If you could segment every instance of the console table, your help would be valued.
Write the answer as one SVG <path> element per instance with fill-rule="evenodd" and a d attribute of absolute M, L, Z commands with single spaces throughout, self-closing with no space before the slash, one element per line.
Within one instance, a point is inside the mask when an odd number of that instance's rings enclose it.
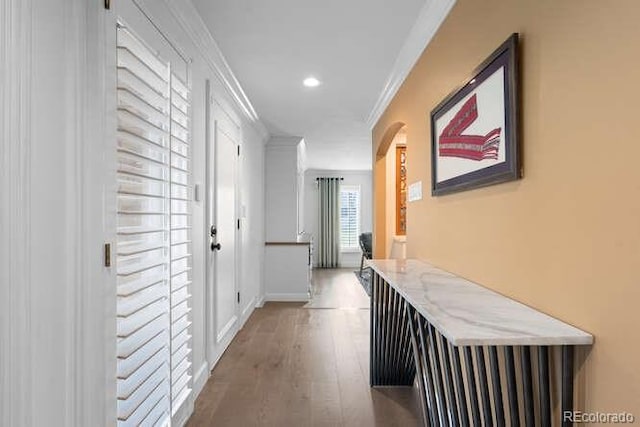
<path fill-rule="evenodd" d="M 467 280 L 418 260 L 371 260 L 367 263 L 373 269 L 372 282 L 370 350 L 370 386 L 412 386 L 417 378 L 421 404 L 423 424 L 427 426 L 499 426 L 572 425 L 561 414 L 573 410 L 575 346 L 585 346 L 593 344 L 592 335 Z"/>

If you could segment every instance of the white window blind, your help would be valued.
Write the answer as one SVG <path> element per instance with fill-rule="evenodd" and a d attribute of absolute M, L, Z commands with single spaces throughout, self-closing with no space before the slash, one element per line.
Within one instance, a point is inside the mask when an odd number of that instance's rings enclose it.
<path fill-rule="evenodd" d="M 117 305 L 117 413 L 119 426 L 152 425 L 167 425 L 176 406 L 190 393 L 190 376 L 189 291 L 191 262 L 189 195 L 190 168 L 188 146 L 189 136 L 188 132 L 189 94 L 186 86 L 171 74 L 170 63 L 161 59 L 124 27 L 117 26 L 117 96 L 118 108 L 117 157 Z"/>
<path fill-rule="evenodd" d="M 346 250 L 356 250 L 358 247 L 358 238 L 360 231 L 360 188 L 357 186 L 342 185 L 340 189 L 340 241 L 341 249 Z"/>

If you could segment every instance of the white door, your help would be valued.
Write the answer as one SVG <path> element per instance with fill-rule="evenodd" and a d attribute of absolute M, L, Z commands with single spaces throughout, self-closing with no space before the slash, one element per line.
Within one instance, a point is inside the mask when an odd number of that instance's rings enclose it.
<path fill-rule="evenodd" d="M 208 300 L 209 312 L 209 360 L 211 369 L 238 330 L 239 314 L 239 300 L 237 274 L 238 241 L 237 206 L 238 195 L 237 184 L 238 176 L 237 172 L 239 137 L 238 127 L 219 104 L 210 99 L 211 105 L 208 157 L 209 228 L 210 240 L 208 287 L 210 296 Z"/>

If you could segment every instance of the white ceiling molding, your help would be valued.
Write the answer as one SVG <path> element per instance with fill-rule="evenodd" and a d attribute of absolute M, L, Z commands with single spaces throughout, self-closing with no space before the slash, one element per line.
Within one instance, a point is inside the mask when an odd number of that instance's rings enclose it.
<path fill-rule="evenodd" d="M 269 133 L 254 108 L 228 64 L 223 54 L 191 0 L 165 0 L 166 5 L 198 49 L 205 60 L 223 84 L 230 96 L 265 141 L 269 137 Z"/>
<path fill-rule="evenodd" d="M 427 0 L 398 55 L 391 72 L 380 95 L 366 121 L 371 130 L 380 118 L 396 94 L 400 87 L 443 22 L 456 2 L 456 0 Z"/>

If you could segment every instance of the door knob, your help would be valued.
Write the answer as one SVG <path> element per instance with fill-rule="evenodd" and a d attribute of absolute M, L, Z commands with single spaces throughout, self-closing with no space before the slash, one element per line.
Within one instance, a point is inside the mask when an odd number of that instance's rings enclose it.
<path fill-rule="evenodd" d="M 211 245 L 211 250 L 213 251 L 217 250 L 221 250 L 221 245 L 220 243 L 216 243 L 218 244 L 212 242 Z"/>

